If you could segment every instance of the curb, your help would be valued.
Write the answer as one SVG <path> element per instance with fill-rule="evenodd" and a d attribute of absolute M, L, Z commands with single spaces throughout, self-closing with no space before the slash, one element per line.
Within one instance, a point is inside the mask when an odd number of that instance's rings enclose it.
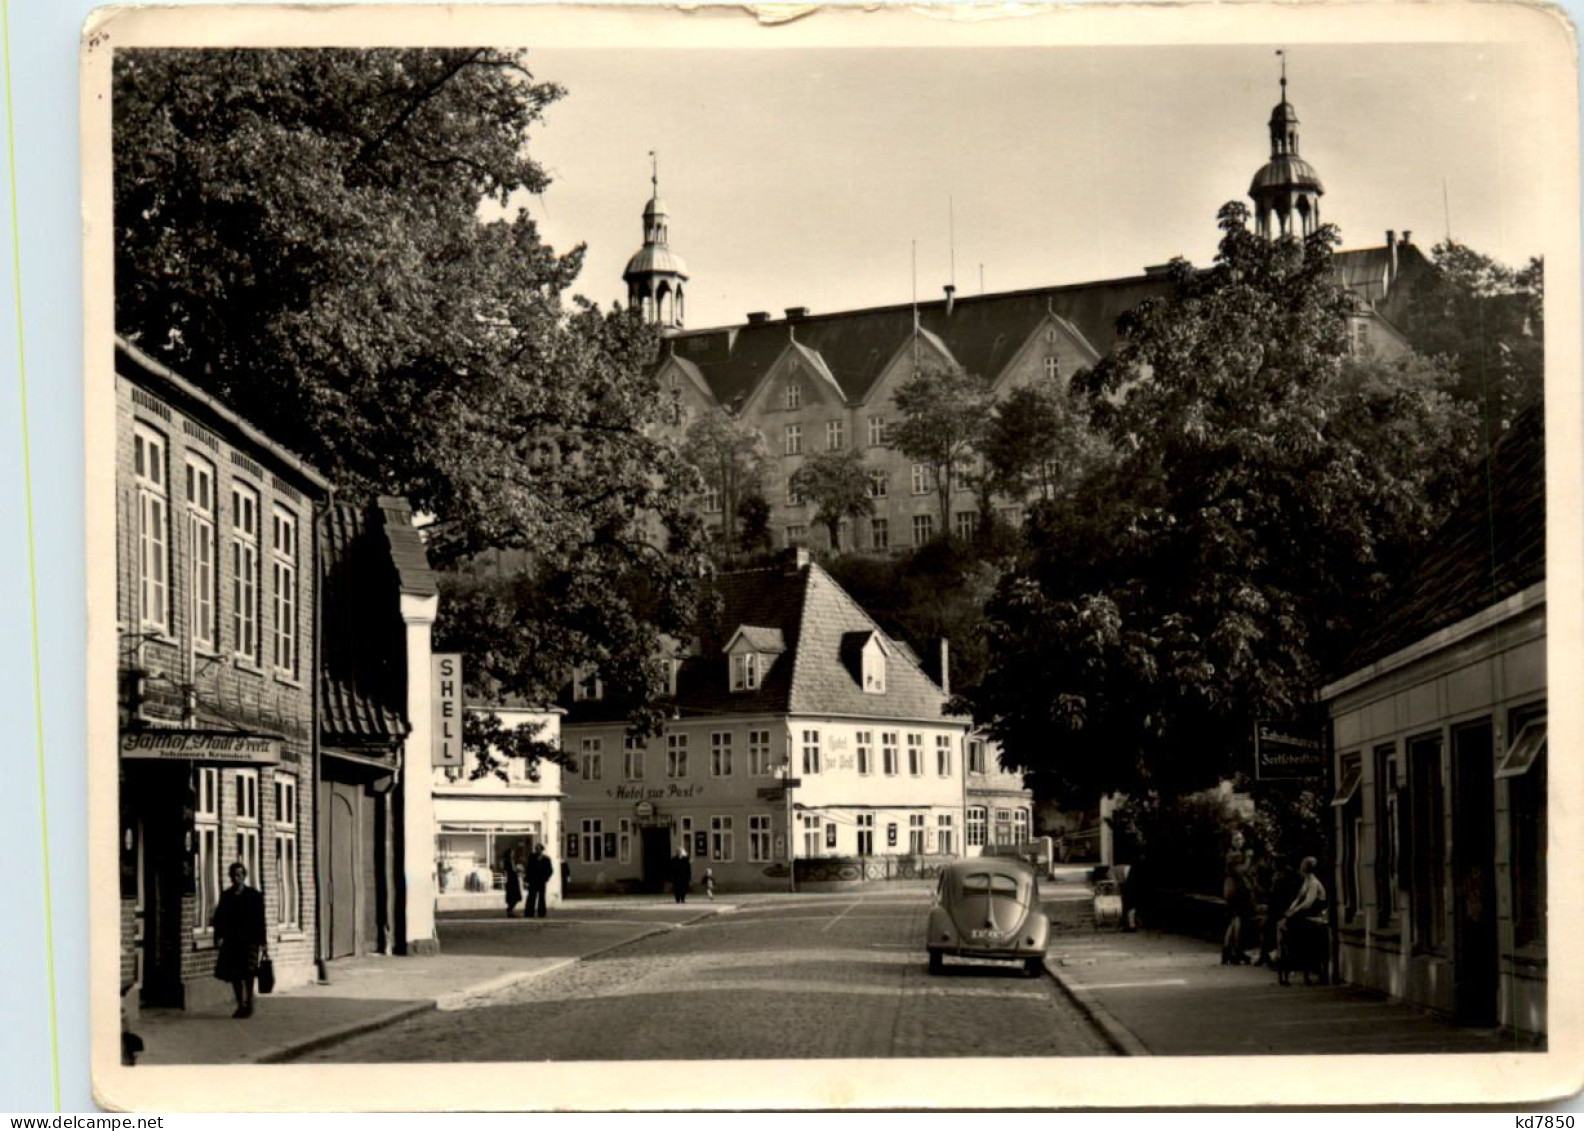
<path fill-rule="evenodd" d="M 1140 1040 L 1101 1005 L 1094 993 L 1068 977 L 1057 968 L 1047 964 L 1045 968 L 1047 974 L 1062 990 L 1073 1004 L 1094 1024 L 1117 1053 L 1124 1056 L 1149 1056 L 1154 1055 Z"/>
<path fill-rule="evenodd" d="M 536 969 L 512 972 L 434 998 L 434 1008 L 443 1011 L 452 1011 L 464 1008 L 474 1001 L 511 987 L 561 970 L 576 963 L 580 958 L 567 958 Z"/>
<path fill-rule="evenodd" d="M 242 1059 L 239 1063 L 264 1064 L 284 1063 L 304 1054 L 398 1022 L 419 1014 L 435 1010 L 437 1006 L 436 1000 L 419 1001 L 396 1007 L 374 1016 L 354 1021 L 316 1033 L 302 1039 L 279 1044 Z"/>

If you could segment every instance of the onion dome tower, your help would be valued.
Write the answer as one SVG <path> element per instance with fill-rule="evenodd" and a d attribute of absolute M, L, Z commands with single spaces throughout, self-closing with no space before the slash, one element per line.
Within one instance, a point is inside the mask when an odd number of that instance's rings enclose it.
<path fill-rule="evenodd" d="M 667 330 L 682 329 L 685 310 L 685 285 L 688 279 L 685 261 L 668 247 L 668 214 L 658 194 L 658 164 L 652 151 L 652 195 L 644 210 L 644 245 L 629 259 L 622 277 L 627 284 L 629 305 L 642 311 L 645 321 Z"/>
<path fill-rule="evenodd" d="M 1324 188 L 1313 166 L 1299 156 L 1298 118 L 1295 109 L 1287 100 L 1287 83 L 1285 53 L 1277 51 L 1282 58 L 1281 102 L 1273 109 L 1269 123 L 1271 154 L 1269 161 L 1256 173 L 1248 192 L 1253 202 L 1258 235 L 1268 238 L 1290 235 L 1303 237 L 1310 234 L 1320 226 L 1320 201 Z"/>

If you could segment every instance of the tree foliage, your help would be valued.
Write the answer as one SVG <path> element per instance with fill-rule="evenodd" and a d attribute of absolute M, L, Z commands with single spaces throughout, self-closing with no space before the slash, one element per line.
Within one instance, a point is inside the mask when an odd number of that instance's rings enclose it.
<path fill-rule="evenodd" d="M 825 526 L 829 534 L 831 550 L 840 552 L 839 526 L 843 520 L 868 517 L 874 513 L 874 505 L 869 493 L 869 478 L 861 453 L 851 448 L 838 451 L 818 453 L 798 468 L 791 478 L 791 485 L 794 490 L 814 503 L 816 509 L 815 520 Z"/>
<path fill-rule="evenodd" d="M 1073 390 L 1048 380 L 1012 388 L 993 408 L 978 445 L 983 457 L 983 473 L 989 493 L 1020 502 L 1030 498 L 1049 501 L 1076 485 L 1104 452 L 1104 447 L 1089 425 L 1087 410 Z"/>
<path fill-rule="evenodd" d="M 950 497 L 955 473 L 965 471 L 972 466 L 992 398 L 988 382 L 956 365 L 936 361 L 924 364 L 896 390 L 892 400 L 902 417 L 887 427 L 887 442 L 913 461 L 931 467 L 938 502 L 941 534 L 949 533 L 951 518 Z"/>
<path fill-rule="evenodd" d="M 550 179 L 529 153 L 528 134 L 564 91 L 529 71 L 525 53 L 485 49 L 379 50 L 134 50 L 117 51 L 113 80 L 117 330 L 186 375 L 330 475 L 344 498 L 399 493 L 431 517 L 429 554 L 441 567 L 469 563 L 486 551 L 512 551 L 518 575 L 492 583 L 509 602 L 490 605 L 477 579 L 453 576 L 436 635 L 439 645 L 468 653 L 470 683 L 546 703 L 574 663 L 599 661 L 608 680 L 644 700 L 662 685 L 645 667 L 660 634 L 690 623 L 699 559 L 697 526 L 675 484 L 693 482 L 673 449 L 654 437 L 663 406 L 650 377 L 654 333 L 632 314 L 562 301 L 582 264 L 581 246 L 560 255 L 543 243 L 527 211 L 505 212 L 514 193 L 542 193 Z"/>
<path fill-rule="evenodd" d="M 1450 488 L 1472 448 L 1472 421 L 1445 391 L 1452 377 L 1429 363 L 1346 362 L 1345 318 L 1352 299 L 1335 283 L 1330 260 L 1336 231 L 1326 227 L 1305 241 L 1266 241 L 1248 231 L 1246 209 L 1231 203 L 1220 214 L 1223 238 L 1215 264 L 1205 272 L 1174 262 L 1171 295 L 1146 302 L 1119 321 L 1120 343 L 1085 379 L 1095 422 L 1119 454 L 1067 497 L 1033 510 L 1024 560 L 1003 581 L 988 608 L 991 669 L 967 703 L 1014 763 L 1041 774 L 1079 804 L 1108 789 L 1177 793 L 1211 783 L 1237 769 L 1255 718 L 1288 718 L 1303 707 L 1396 580 L 1406 548 L 1429 534 L 1453 503 Z"/>
<path fill-rule="evenodd" d="M 709 412 L 688 426 L 682 450 L 683 457 L 699 474 L 707 488 L 715 492 L 723 519 L 717 543 L 724 558 L 730 558 L 738 549 L 741 506 L 751 497 L 762 495 L 765 466 L 768 455 L 763 433 L 723 413 Z"/>

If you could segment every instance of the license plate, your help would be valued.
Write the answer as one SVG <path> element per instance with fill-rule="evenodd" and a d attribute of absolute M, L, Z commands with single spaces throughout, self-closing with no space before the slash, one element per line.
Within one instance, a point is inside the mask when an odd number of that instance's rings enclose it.
<path fill-rule="evenodd" d="M 987 929 L 979 929 L 969 932 L 969 938 L 977 940 L 989 940 L 1001 938 L 1003 933 L 999 931 Z"/>

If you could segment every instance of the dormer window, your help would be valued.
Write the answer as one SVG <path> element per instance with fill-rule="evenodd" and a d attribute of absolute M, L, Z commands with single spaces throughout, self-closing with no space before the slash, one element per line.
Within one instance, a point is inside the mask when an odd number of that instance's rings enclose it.
<path fill-rule="evenodd" d="M 784 636 L 779 628 L 744 625 L 739 627 L 723 650 L 729 659 L 729 687 L 732 692 L 746 692 L 759 689 L 776 656 L 785 650 Z"/>
<path fill-rule="evenodd" d="M 875 694 L 883 694 L 886 689 L 886 656 L 876 647 L 873 651 L 866 649 L 863 659 L 863 688 L 866 693 Z"/>
<path fill-rule="evenodd" d="M 733 691 L 755 690 L 758 686 L 759 678 L 759 654 L 752 652 L 744 652 L 733 656 L 731 674 Z"/>
<path fill-rule="evenodd" d="M 891 649 L 880 632 L 870 630 L 844 634 L 841 646 L 843 661 L 849 672 L 856 679 L 864 694 L 885 694 L 887 682 L 887 662 Z"/>
<path fill-rule="evenodd" d="M 573 680 L 573 701 L 597 701 L 603 699 L 603 685 L 594 666 L 576 669 Z"/>

